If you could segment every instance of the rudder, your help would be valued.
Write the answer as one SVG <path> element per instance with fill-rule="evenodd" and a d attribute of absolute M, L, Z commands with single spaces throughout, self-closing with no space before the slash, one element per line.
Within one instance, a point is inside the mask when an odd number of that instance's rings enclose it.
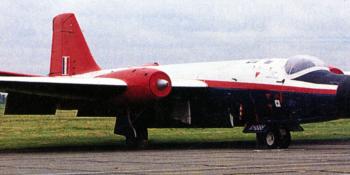
<path fill-rule="evenodd" d="M 56 16 L 53 20 L 53 28 L 52 45 L 51 56 L 50 71 L 49 76 L 58 76 L 73 75 L 85 73 L 100 70 L 100 67 L 96 63 L 91 53 L 83 35 L 74 14 L 72 13 L 64 13 Z"/>

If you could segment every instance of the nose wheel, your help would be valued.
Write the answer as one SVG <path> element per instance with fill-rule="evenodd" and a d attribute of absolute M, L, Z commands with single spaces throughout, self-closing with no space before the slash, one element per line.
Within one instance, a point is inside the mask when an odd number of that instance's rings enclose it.
<path fill-rule="evenodd" d="M 269 149 L 271 149 L 282 148 L 280 149 L 288 148 L 291 142 L 291 135 L 289 130 L 284 128 L 272 128 L 262 133 L 256 133 L 256 138 L 258 145 L 263 146 Z"/>

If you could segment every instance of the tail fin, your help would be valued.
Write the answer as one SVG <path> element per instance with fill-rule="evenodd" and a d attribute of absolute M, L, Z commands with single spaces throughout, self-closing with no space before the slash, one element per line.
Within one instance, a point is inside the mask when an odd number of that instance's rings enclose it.
<path fill-rule="evenodd" d="M 53 20 L 53 32 L 52 43 L 51 58 L 50 71 L 49 76 L 54 76 L 71 75 L 80 74 L 100 70 L 100 67 L 96 63 L 90 51 L 82 33 L 74 14 L 70 13 L 66 13 L 56 16 Z"/>

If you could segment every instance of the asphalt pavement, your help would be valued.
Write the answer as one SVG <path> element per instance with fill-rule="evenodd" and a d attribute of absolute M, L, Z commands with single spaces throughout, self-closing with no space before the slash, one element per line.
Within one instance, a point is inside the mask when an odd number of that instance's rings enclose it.
<path fill-rule="evenodd" d="M 0 153 L 0 174 L 55 174 L 59 175 L 80 174 L 350 174 L 350 140 L 320 140 L 318 141 L 297 141 L 292 144 L 289 149 L 282 149 L 270 150 L 258 149 L 253 142 L 211 143 L 171 144 L 171 143 L 151 145 L 149 148 L 141 150 L 129 150 L 125 148 L 117 147 L 116 148 L 108 147 L 57 148 L 40 149 L 7 151 Z"/>

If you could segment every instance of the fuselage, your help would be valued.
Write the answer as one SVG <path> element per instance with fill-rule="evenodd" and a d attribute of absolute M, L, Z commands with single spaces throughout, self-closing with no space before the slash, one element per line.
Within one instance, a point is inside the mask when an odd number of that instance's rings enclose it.
<path fill-rule="evenodd" d="M 73 77 L 97 77 L 102 75 L 134 68 L 143 68 L 156 69 L 166 73 L 173 80 L 199 80 L 204 82 L 209 89 L 204 92 L 184 95 L 185 91 L 176 91 L 162 101 L 178 99 L 177 97 L 181 97 L 178 103 L 190 102 L 192 115 L 190 124 L 195 126 L 196 124 L 200 127 L 230 127 L 234 125 L 232 121 L 232 116 L 245 123 L 249 122 L 254 123 L 279 122 L 283 121 L 300 123 L 331 120 L 337 118 L 337 89 L 340 82 L 336 83 L 321 83 L 309 82 L 305 76 L 316 72 L 322 72 L 330 75 L 336 79 L 343 79 L 346 75 L 337 75 L 329 71 L 329 68 L 325 65 L 315 65 L 299 70 L 292 72 L 288 72 L 287 67 L 293 60 L 285 58 L 269 58 L 265 59 L 251 59 L 227 61 L 194 63 L 166 65 L 153 65 L 123 68 L 97 71 L 75 76 Z M 213 117 L 220 121 L 216 123 L 212 121 Z M 212 120 L 209 122 L 204 122 L 208 120 Z M 165 124 L 161 124 L 163 128 Z M 308 60 L 307 55 L 305 60 Z"/>
<path fill-rule="evenodd" d="M 319 70 L 330 70 L 326 67 L 313 67 L 299 72 L 292 75 L 287 74 L 284 67 L 288 59 L 284 58 L 268 58 L 266 59 L 252 59 L 228 61 L 208 62 L 177 64 L 153 66 L 140 66 L 112 69 L 102 70 L 74 76 L 72 77 L 87 77 L 85 78 L 97 77 L 106 74 L 123 70 L 135 68 L 143 68 L 143 67 L 160 70 L 166 73 L 171 79 L 196 80 L 232 83 L 247 83 L 277 86 L 292 87 L 308 89 L 317 91 L 318 90 L 323 91 L 335 92 L 337 88 L 337 84 L 322 84 L 310 83 L 306 81 L 293 80 L 296 78 L 311 72 Z"/>

